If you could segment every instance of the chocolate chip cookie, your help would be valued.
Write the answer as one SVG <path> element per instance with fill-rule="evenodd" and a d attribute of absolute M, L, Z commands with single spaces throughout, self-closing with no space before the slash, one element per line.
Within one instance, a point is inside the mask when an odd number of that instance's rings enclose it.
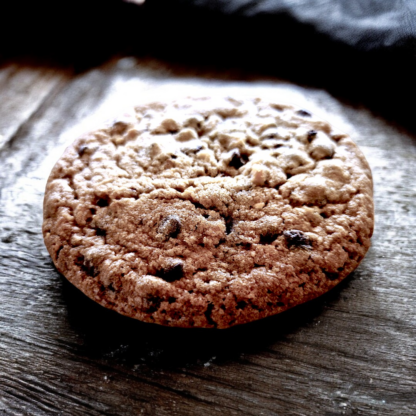
<path fill-rule="evenodd" d="M 276 314 L 321 295 L 331 289 L 356 268 L 369 248 L 373 227 L 372 177 L 370 169 L 362 153 L 347 135 L 336 133 L 329 124 L 303 109 L 261 99 L 213 98 L 187 98 L 171 102 L 156 102 L 136 107 L 134 112 L 78 139 L 69 147 L 52 170 L 45 192 L 43 232 L 46 246 L 58 270 L 91 299 L 122 314 L 147 322 L 179 327 L 227 328 Z"/>

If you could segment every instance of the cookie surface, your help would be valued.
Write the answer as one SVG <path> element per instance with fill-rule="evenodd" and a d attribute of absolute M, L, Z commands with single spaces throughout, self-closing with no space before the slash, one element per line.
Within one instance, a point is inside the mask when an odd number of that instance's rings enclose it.
<path fill-rule="evenodd" d="M 69 147 L 51 172 L 45 192 L 43 232 L 46 246 L 58 270 L 89 297 L 102 305 L 139 320 L 172 326 L 224 328 L 276 314 L 327 292 L 356 268 L 369 248 L 374 223 L 371 171 L 362 153 L 348 136 L 334 132 L 329 124 L 316 118 L 307 111 L 259 99 L 187 99 L 174 102 L 157 102 L 137 107 L 131 115 L 81 137 Z"/>

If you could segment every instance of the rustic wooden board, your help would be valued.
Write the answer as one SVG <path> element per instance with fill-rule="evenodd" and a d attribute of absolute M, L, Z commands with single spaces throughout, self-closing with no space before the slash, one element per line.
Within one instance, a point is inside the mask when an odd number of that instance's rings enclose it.
<path fill-rule="evenodd" d="M 49 65 L 4 62 L 0 69 L 0 415 L 200 415 L 416 415 L 416 276 L 414 255 L 416 247 L 416 137 L 373 115 L 368 109 L 350 106 L 322 91 L 240 73 L 219 73 L 185 70 L 157 61 L 123 58 L 79 74 Z M 236 93 L 271 93 L 323 114 L 352 135 L 362 148 L 372 167 L 375 181 L 376 227 L 372 248 L 358 270 L 337 288 L 320 299 L 270 319 L 225 331 L 169 329 L 133 321 L 106 310 L 87 299 L 56 272 L 43 243 L 41 232 L 43 190 L 51 167 L 65 147 L 83 129 L 114 112 L 118 113 L 144 95 L 188 93 L 210 94 L 214 89 Z"/>

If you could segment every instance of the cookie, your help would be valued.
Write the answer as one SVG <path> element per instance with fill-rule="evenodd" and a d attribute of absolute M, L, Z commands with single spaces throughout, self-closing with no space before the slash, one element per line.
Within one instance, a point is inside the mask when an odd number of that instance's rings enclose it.
<path fill-rule="evenodd" d="M 362 153 L 347 135 L 337 133 L 329 124 L 303 109 L 261 99 L 215 98 L 188 98 L 177 101 L 152 103 L 135 108 L 134 112 L 76 140 L 65 152 L 51 172 L 45 192 L 43 233 L 46 246 L 58 270 L 70 281 L 93 300 L 122 314 L 147 322 L 179 327 L 225 328 L 273 315 L 317 297 L 331 289 L 356 268 L 368 250 L 373 229 L 372 177 L 370 169 Z"/>

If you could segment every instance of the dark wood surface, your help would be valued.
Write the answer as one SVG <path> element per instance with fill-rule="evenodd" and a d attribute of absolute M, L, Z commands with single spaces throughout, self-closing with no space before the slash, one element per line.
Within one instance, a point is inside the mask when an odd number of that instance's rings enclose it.
<path fill-rule="evenodd" d="M 236 72 L 219 73 L 197 70 L 183 70 L 161 62 L 131 58 L 119 58 L 80 74 L 51 65 L 5 62 L 0 68 L 0 415 L 254 415 L 416 415 L 416 181 L 416 140 L 412 135 L 374 115 L 368 109 L 345 104 L 324 91 Z M 90 125 L 131 105 L 142 95 L 209 92 L 216 89 L 239 93 L 269 93 L 316 111 L 351 134 L 362 148 L 372 168 L 375 182 L 376 228 L 372 248 L 358 269 L 336 289 L 319 299 L 272 318 L 224 331 L 171 329 L 145 324 L 122 317 L 95 304 L 70 285 L 55 269 L 44 246 L 41 231 L 43 191 L 48 174 L 67 144 Z"/>

